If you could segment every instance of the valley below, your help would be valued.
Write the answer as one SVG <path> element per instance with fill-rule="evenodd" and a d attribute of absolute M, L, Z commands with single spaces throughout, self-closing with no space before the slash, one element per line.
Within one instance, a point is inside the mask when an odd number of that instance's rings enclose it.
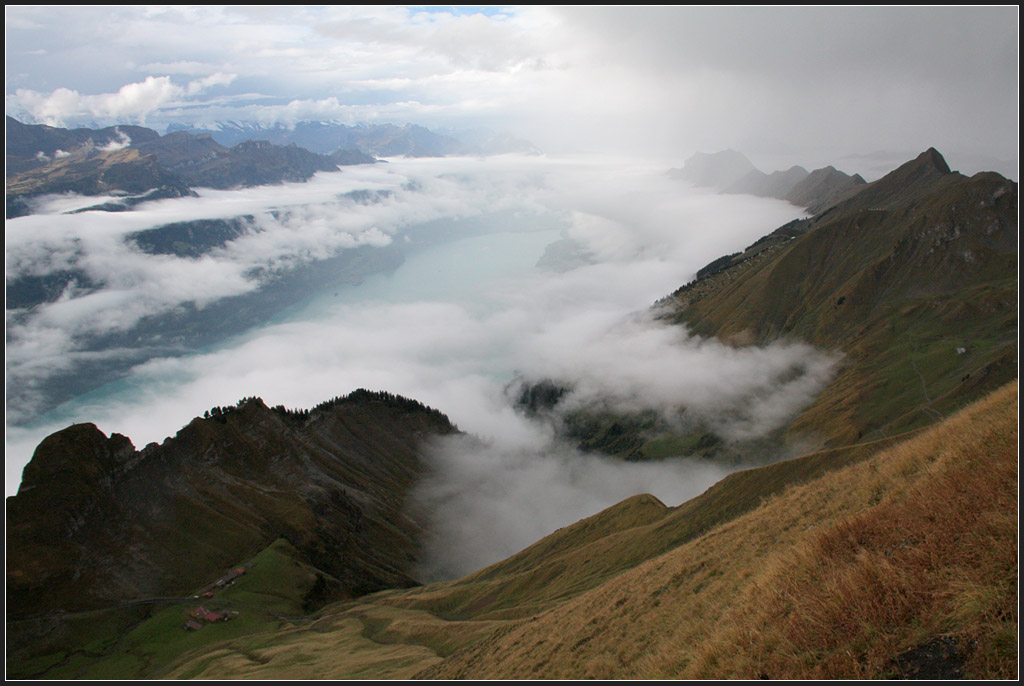
<path fill-rule="evenodd" d="M 305 183 L 166 198 L 125 212 L 61 213 L 66 197 L 9 222 L 22 302 L 8 305 L 8 538 L 7 675 L 12 678 L 461 678 L 1017 678 L 1017 184 L 995 173 L 961 176 L 932 148 L 871 183 L 828 169 L 787 177 L 785 190 L 769 188 L 778 175 L 723 181 L 727 165 L 705 155 L 678 174 L 652 164 L 533 157 L 406 159 L 318 174 Z"/>

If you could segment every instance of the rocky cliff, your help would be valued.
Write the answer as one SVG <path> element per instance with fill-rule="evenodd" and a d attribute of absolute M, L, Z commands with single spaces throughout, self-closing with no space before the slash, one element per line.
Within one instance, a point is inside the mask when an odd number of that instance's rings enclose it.
<path fill-rule="evenodd" d="M 7 499 L 7 614 L 9 619 L 54 612 L 96 609 L 146 597 L 188 595 L 225 569 L 282 537 L 330 581 L 335 596 L 345 597 L 415 583 L 410 574 L 416 560 L 419 524 L 405 509 L 405 496 L 421 472 L 426 441 L 456 431 L 443 414 L 399 397 L 362 391 L 300 413 L 270 408 L 256 398 L 196 419 L 171 438 L 136 451 L 129 439 L 116 433 L 108 437 L 92 424 L 74 425 L 43 440 L 25 469 L 19 493 Z"/>

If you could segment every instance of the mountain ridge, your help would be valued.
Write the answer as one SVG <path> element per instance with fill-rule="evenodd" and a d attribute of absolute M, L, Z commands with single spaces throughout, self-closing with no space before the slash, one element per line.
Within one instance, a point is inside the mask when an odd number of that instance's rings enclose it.
<path fill-rule="evenodd" d="M 724 440 L 708 427 L 674 428 L 648 416 L 608 413 L 599 408 L 568 411 L 558 405 L 572 385 L 558 379 L 521 379 L 517 382 L 518 406 L 527 413 L 551 415 L 564 435 L 581 446 L 633 460 L 660 460 L 678 450 L 730 465 L 739 455 L 774 454 L 790 445 L 840 446 L 926 425 L 1016 377 L 1017 184 L 994 173 L 981 173 L 969 178 L 950 170 L 939 152 L 930 148 L 873 183 L 856 185 L 814 216 L 789 222 L 737 253 L 721 257 L 698 271 L 695 279 L 655 304 L 655 316 L 661 321 L 685 326 L 689 333 L 714 338 L 735 347 L 799 340 L 842 356 L 836 376 L 811 405 L 762 442 L 747 445 Z"/>
<path fill-rule="evenodd" d="M 177 126 L 168 129 L 194 132 L 200 135 L 208 134 L 224 145 L 230 146 L 249 139 L 265 139 L 280 145 L 296 144 L 311 151 L 326 154 L 341 148 L 353 149 L 369 155 L 385 157 L 403 155 L 415 157 L 431 156 L 518 153 L 539 154 L 538 150 L 528 142 L 503 134 L 496 135 L 481 131 L 449 132 L 434 131 L 415 124 L 373 124 L 363 123 L 348 125 L 332 121 L 304 121 L 286 125 L 278 124 L 270 126 L 251 122 L 238 122 L 230 121 L 198 127 Z"/>
<path fill-rule="evenodd" d="M 42 125 L 26 125 L 8 116 L 7 122 L 7 217 L 12 218 L 32 213 L 31 198 L 45 194 L 71 192 L 87 195 L 111 194 L 126 196 L 88 209 L 111 211 L 124 211 L 145 200 L 194 195 L 193 187 L 230 188 L 306 181 L 319 171 L 335 171 L 339 166 L 374 163 L 378 160 L 357 150 L 335 150 L 329 155 L 317 154 L 294 145 L 278 146 L 265 141 L 243 141 L 230 148 L 217 143 L 209 134 L 194 135 L 183 131 L 175 131 L 162 136 L 153 130 L 137 126 L 119 126 L 100 129 L 63 129 Z"/>
<path fill-rule="evenodd" d="M 145 200 L 192 195 L 194 186 L 224 189 L 309 180 L 317 171 L 335 171 L 337 167 L 381 162 L 377 157 L 405 156 L 416 157 L 517 153 L 540 154 L 533 145 L 510 136 L 468 132 L 469 143 L 413 123 L 346 126 L 335 122 L 301 122 L 292 126 L 266 126 L 250 123 L 228 122 L 216 128 L 170 127 L 164 135 L 143 126 L 123 125 L 92 129 L 87 128 L 67 129 L 38 124 L 26 124 L 8 115 L 6 119 L 7 218 L 32 214 L 31 199 L 42 194 L 74 192 L 89 196 L 110 193 L 126 197 L 87 209 L 122 212 Z M 119 178 L 98 178 L 96 168 L 119 163 L 124 171 Z M 128 164 L 115 154 L 126 147 L 143 153 Z M 158 176 L 142 189 L 137 187 L 143 178 Z"/>
<path fill-rule="evenodd" d="M 668 170 L 669 177 L 687 181 L 696 186 L 715 188 L 719 192 L 729 194 L 746 194 L 780 199 L 807 208 L 810 214 L 816 214 L 828 208 L 845 195 L 854 193 L 866 181 L 858 174 L 848 175 L 830 166 L 809 172 L 798 165 L 784 171 L 777 171 L 767 174 L 756 168 L 743 154 L 733 150 L 726 150 L 715 153 L 696 153 L 686 160 L 682 168 Z"/>
<path fill-rule="evenodd" d="M 1017 184 L 991 172 L 968 178 L 950 170 L 938 152 L 931 148 L 879 180 L 861 187 L 803 225 L 801 235 L 777 239 L 777 250 L 733 258 L 731 267 L 678 289 L 667 304 L 671 321 L 685 322 L 698 334 L 761 343 L 791 335 L 824 347 L 841 346 L 849 359 L 841 381 L 862 387 L 854 395 L 882 402 L 884 377 L 896 372 L 883 370 L 868 374 L 867 368 L 883 355 L 904 379 L 926 375 L 935 388 L 913 402 L 904 387 L 899 393 L 906 407 L 920 406 L 922 420 L 936 402 L 948 408 L 956 407 L 955 397 L 971 397 L 1009 381 L 1013 372 L 1004 362 L 1016 357 L 1016 317 L 1011 303 L 1015 302 L 1017 250 Z M 905 346 L 909 359 L 897 360 L 890 350 Z M 916 357 L 933 364 L 917 370 Z M 979 388 L 978 377 L 995 375 Z M 862 425 L 858 433 L 872 430 Z"/>
<path fill-rule="evenodd" d="M 402 512 L 400 504 L 422 467 L 421 441 L 429 435 L 444 435 L 457 431 L 442 413 L 392 394 L 358 391 L 305 412 L 268 407 L 256 397 L 205 414 L 162 442 L 137 451 L 127 437 L 114 433 L 108 438 L 93 424 L 77 424 L 44 439 L 26 468 L 18 493 L 8 498 L 8 618 L 60 608 L 80 611 L 138 597 L 181 594 L 221 568 L 283 536 L 337 582 L 336 593 L 349 594 L 411 584 L 417 525 Z M 210 539 L 218 541 L 216 551 L 209 548 Z"/>

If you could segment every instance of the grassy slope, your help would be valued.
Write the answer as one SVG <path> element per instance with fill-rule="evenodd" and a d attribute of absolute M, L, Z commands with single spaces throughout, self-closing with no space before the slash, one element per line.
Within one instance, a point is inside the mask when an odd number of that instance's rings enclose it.
<path fill-rule="evenodd" d="M 876 677 L 891 675 L 895 656 L 940 635 L 954 638 L 968 677 L 1016 675 L 1016 382 L 935 427 L 902 437 L 813 455 L 733 475 L 680 508 L 667 508 L 649 496 L 637 496 L 555 533 L 513 557 L 456 582 L 380 594 L 326 609 L 313 625 L 227 643 L 179 662 L 163 674 L 188 677 L 407 677 L 449 678 Z"/>
<path fill-rule="evenodd" d="M 784 491 L 753 511 L 645 563 L 560 606 L 496 634 L 423 674 L 430 677 L 553 678 L 769 677 L 773 678 L 884 677 L 897 654 L 942 634 L 956 638 L 965 654 L 967 676 L 1016 676 L 1017 597 L 1016 592 L 1016 388 L 1015 384 L 937 427 L 883 451 L 871 459 Z"/>
<path fill-rule="evenodd" d="M 1017 185 L 991 173 L 969 178 L 937 169 L 928 152 L 814 219 L 807 233 L 718 274 L 678 290 L 666 304 L 665 318 L 688 325 L 694 332 L 744 344 L 790 337 L 844 353 L 844 362 L 836 379 L 790 427 L 791 434 L 823 436 L 829 445 L 842 445 L 898 433 L 932 423 L 1017 376 Z"/>
<path fill-rule="evenodd" d="M 287 625 L 283 617 L 302 615 L 303 600 L 316 578 L 316 572 L 298 559 L 302 556 L 282 538 L 263 550 L 248 563 L 249 571 L 230 587 L 216 592 L 213 598 L 185 599 L 148 604 L 129 609 L 100 610 L 82 613 L 80 623 L 72 617 L 65 618 L 62 632 L 81 634 L 81 638 L 65 642 L 80 647 L 40 659 L 8 665 L 8 675 L 16 678 L 85 679 L 128 679 L 154 676 L 162 666 L 195 649 L 251 634 L 275 630 Z M 183 629 L 189 612 L 199 606 L 238 613 L 229 622 L 206 625 L 198 632 Z"/>
<path fill-rule="evenodd" d="M 658 460 L 683 455 L 704 457 L 725 464 L 749 463 L 779 453 L 784 445 L 806 452 L 807 446 L 836 447 L 896 435 L 937 421 L 1017 376 L 1017 185 L 992 172 L 968 178 L 950 170 L 937 152 L 930 150 L 876 182 L 859 187 L 826 212 L 782 227 L 740 253 L 714 261 L 700 278 L 659 303 L 658 316 L 704 337 L 716 337 L 736 346 L 763 345 L 780 339 L 801 340 L 842 356 L 833 382 L 802 412 L 781 429 L 757 442 L 721 442 L 708 427 L 697 425 L 680 431 L 640 415 L 626 416 L 585 409 L 568 415 L 566 430 L 582 447 L 633 460 Z"/>

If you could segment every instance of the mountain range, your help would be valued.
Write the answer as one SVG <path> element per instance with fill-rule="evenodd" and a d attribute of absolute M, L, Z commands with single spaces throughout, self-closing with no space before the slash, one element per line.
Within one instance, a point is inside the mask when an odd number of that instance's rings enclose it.
<path fill-rule="evenodd" d="M 1017 350 L 1017 184 L 991 172 L 968 177 L 951 171 L 937 150 L 930 149 L 874 183 L 859 185 L 850 195 L 809 219 L 782 228 L 728 259 L 717 271 L 676 291 L 665 302 L 664 317 L 685 324 L 696 333 L 756 344 L 791 336 L 845 354 L 841 374 L 795 424 L 825 436 L 830 444 L 848 443 L 868 437 L 877 437 L 929 423 L 1015 377 Z"/>
<path fill-rule="evenodd" d="M 265 125 L 253 122 L 228 121 L 200 127 L 170 126 L 169 131 L 184 131 L 198 135 L 207 134 L 222 145 L 229 146 L 248 140 L 265 140 L 278 145 L 295 145 L 317 153 L 327 154 L 340 149 L 353 149 L 372 156 L 387 157 L 397 156 L 424 157 L 455 155 L 484 155 L 510 153 L 538 154 L 539 150 L 530 143 L 507 134 L 495 134 L 484 131 L 437 132 L 415 124 L 366 124 L 346 125 L 338 122 L 306 121 L 288 125 Z"/>
<path fill-rule="evenodd" d="M 137 451 L 127 438 L 77 424 L 42 441 L 16 495 L 8 499 L 8 677 L 31 678 L 1017 678 L 1017 184 L 994 173 L 960 176 L 931 148 L 872 184 L 832 171 L 755 176 L 730 154 L 725 175 L 706 156 L 677 174 L 688 180 L 803 199 L 811 213 L 714 262 L 654 307 L 660 320 L 738 347 L 787 340 L 803 340 L 842 357 L 837 377 L 773 439 L 814 436 L 817 446 L 800 457 L 734 473 L 692 501 L 671 508 L 643 493 L 550 535 L 514 556 L 455 581 L 419 586 L 414 578 L 420 515 L 403 507 L 431 441 L 458 431 L 440 412 L 388 393 L 359 391 L 304 412 L 271 407 L 253 397 L 194 420 L 173 438 Z M 627 459 L 729 458 L 704 427 L 666 428 L 643 417 L 596 415 L 583 410 L 565 429 L 581 443 Z M 520 386 L 523 411 L 556 413 L 565 385 L 560 379 L 535 379 Z"/>
<path fill-rule="evenodd" d="M 742 153 L 728 150 L 715 153 L 697 153 L 687 160 L 683 168 L 670 170 L 670 176 L 690 182 L 695 185 L 715 188 L 724 193 L 733 194 L 744 194 L 781 199 L 806 208 L 812 214 L 816 214 L 833 205 L 846 194 L 856 191 L 866 181 L 858 174 L 848 175 L 830 166 L 809 172 L 801 166 L 796 165 L 784 171 L 777 171 L 767 174 L 757 169 Z"/>
<path fill-rule="evenodd" d="M 328 155 L 313 153 L 294 145 L 282 146 L 259 140 L 245 140 L 229 148 L 218 143 L 208 134 L 195 135 L 179 131 L 162 136 L 153 130 L 138 126 L 118 126 L 99 129 L 64 129 L 42 125 L 26 125 L 8 116 L 6 120 L 7 138 L 6 216 L 10 218 L 32 213 L 32 197 L 48 194 L 72 192 L 84 195 L 115 195 L 117 199 L 88 208 L 95 210 L 124 211 L 146 200 L 194 195 L 193 186 L 226 189 L 307 180 L 319 171 L 333 171 L 342 165 L 376 163 L 376 159 L 357 150 L 339 149 Z"/>
<path fill-rule="evenodd" d="M 190 195 L 194 186 L 221 189 L 305 181 L 318 171 L 334 171 L 340 166 L 377 163 L 376 157 L 401 156 L 416 157 L 517 152 L 538 153 L 531 144 L 505 135 L 466 132 L 464 141 L 414 124 L 345 125 L 327 122 L 301 122 L 293 126 L 264 126 L 252 123 L 226 122 L 209 129 L 173 127 L 164 135 L 142 126 L 66 129 L 42 125 L 27 125 L 9 116 L 6 120 L 6 217 L 11 218 L 33 213 L 31 198 L 47 194 L 72 192 L 84 195 L 114 195 L 118 198 L 87 209 L 124 212 L 142 201 Z"/>

